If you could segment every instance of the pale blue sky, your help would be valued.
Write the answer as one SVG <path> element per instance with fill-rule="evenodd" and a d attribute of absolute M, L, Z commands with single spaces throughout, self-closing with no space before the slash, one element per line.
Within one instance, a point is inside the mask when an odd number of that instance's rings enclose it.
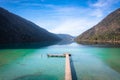
<path fill-rule="evenodd" d="M 70 34 L 76 36 L 80 34 L 90 28 L 94 26 L 95 25 L 107 15 L 111 12 L 118 8 L 120 8 L 120 0 L 0 0 L 0 6 L 20 16 L 29 20 L 46 29 L 51 32 L 56 33 L 61 33 Z"/>

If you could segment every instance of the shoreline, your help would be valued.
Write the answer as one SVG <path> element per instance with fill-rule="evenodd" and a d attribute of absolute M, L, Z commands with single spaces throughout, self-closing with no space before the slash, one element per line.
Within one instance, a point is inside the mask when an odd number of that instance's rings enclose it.
<path fill-rule="evenodd" d="M 110 41 L 106 41 L 102 40 L 104 41 L 100 40 L 83 40 L 79 41 L 75 41 L 79 44 L 83 44 L 96 45 L 96 44 L 101 45 L 120 45 L 120 41 L 112 41 L 108 40 Z"/>

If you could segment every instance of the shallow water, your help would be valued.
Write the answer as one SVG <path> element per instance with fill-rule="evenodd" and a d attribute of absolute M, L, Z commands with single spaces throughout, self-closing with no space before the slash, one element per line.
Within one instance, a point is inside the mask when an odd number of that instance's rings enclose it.
<path fill-rule="evenodd" d="M 120 80 L 120 48 L 95 47 L 89 46 L 79 45 L 75 43 L 67 45 L 55 45 L 38 49 L 6 49 L 0 50 L 0 80 L 64 80 L 65 70 L 65 58 L 51 58 L 47 57 L 47 54 L 59 54 L 63 53 L 68 52 L 72 54 L 71 58 L 71 62 L 73 78 L 75 80 Z"/>

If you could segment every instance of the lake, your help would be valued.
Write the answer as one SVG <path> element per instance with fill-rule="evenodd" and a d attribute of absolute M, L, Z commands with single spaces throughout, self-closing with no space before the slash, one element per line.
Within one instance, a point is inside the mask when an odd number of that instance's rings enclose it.
<path fill-rule="evenodd" d="M 70 52 L 68 53 L 72 54 L 71 59 L 71 64 L 72 70 L 73 80 L 120 80 L 120 48 L 110 47 L 100 47 L 96 46 L 82 45 L 74 43 L 66 45 L 54 45 L 38 49 L 1 49 L 0 52 L 0 80 L 64 80 L 65 76 L 65 58 L 60 58 L 56 57 L 53 58 L 47 57 L 47 54 L 62 54 L 66 52 Z"/>

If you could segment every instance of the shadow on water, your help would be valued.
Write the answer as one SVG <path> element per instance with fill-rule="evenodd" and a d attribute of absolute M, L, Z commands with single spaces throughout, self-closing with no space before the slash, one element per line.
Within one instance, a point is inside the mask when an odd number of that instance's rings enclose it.
<path fill-rule="evenodd" d="M 12 44 L 0 44 L 0 49 L 37 49 L 45 47 L 59 43 L 57 42 L 42 42 L 40 43 L 20 43 L 14 44 L 16 43 Z"/>
<path fill-rule="evenodd" d="M 49 46 L 54 45 L 63 45 L 72 44 L 74 42 L 63 42 L 59 41 L 55 41 L 53 42 L 46 42 L 32 43 L 18 43 L 4 44 L 0 44 L 0 49 L 37 49 Z"/>
<path fill-rule="evenodd" d="M 72 80 L 77 80 L 77 77 L 74 65 L 72 58 L 71 56 L 70 60 L 71 66 L 72 76 Z"/>

